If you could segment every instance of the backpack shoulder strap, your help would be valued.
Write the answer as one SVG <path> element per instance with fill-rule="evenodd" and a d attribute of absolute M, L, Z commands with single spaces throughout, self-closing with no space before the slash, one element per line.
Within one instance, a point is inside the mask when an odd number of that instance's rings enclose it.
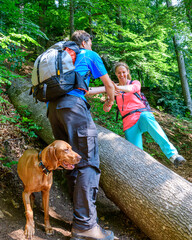
<path fill-rule="evenodd" d="M 78 46 L 75 42 L 71 41 L 67 41 L 63 43 L 62 48 L 65 49 L 66 47 L 72 50 L 77 54 L 79 54 L 80 51 Z"/>
<path fill-rule="evenodd" d="M 142 101 L 142 99 L 140 95 L 136 92 L 133 94 Z"/>
<path fill-rule="evenodd" d="M 42 53 L 39 58 L 37 65 L 37 76 L 38 84 L 40 84 L 40 74 L 39 70 L 40 64 L 41 59 L 44 53 Z"/>
<path fill-rule="evenodd" d="M 133 94 L 142 101 L 142 99 L 140 95 L 136 92 Z M 131 80 L 129 84 L 132 84 L 133 80 Z"/>
<path fill-rule="evenodd" d="M 118 105 L 117 105 L 116 116 L 116 123 L 118 121 L 119 111 Z M 115 97 L 116 105 L 117 103 L 116 96 Z"/>

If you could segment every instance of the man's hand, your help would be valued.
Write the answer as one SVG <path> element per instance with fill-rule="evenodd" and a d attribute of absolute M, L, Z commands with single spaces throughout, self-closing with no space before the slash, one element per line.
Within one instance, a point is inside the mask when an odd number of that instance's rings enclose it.
<path fill-rule="evenodd" d="M 113 103 L 113 101 L 111 101 L 108 99 L 107 99 L 104 104 L 103 106 L 103 110 L 106 112 L 109 112 L 111 110 Z"/>
<path fill-rule="evenodd" d="M 121 91 L 126 92 L 131 92 L 132 90 L 133 85 L 121 85 L 123 86 L 118 85 L 113 82 L 113 83 L 115 90 L 115 96 L 119 95 Z"/>
<path fill-rule="evenodd" d="M 111 101 L 112 103 L 114 100 L 114 89 L 115 91 L 114 86 L 111 80 L 112 79 L 110 79 L 108 74 L 106 74 L 100 77 L 100 78 L 102 81 L 105 87 L 106 92 L 108 97 Z"/>
<path fill-rule="evenodd" d="M 115 96 L 118 96 L 119 95 L 121 91 L 119 89 L 117 84 L 112 81 L 113 84 L 115 89 Z"/>

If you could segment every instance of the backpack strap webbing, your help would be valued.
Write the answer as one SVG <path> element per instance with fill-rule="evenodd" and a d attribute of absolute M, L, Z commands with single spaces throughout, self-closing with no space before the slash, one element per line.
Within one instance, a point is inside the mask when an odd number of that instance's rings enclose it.
<path fill-rule="evenodd" d="M 41 59 L 44 53 L 42 53 L 39 58 L 37 65 L 37 76 L 38 84 L 42 83 L 40 81 L 40 74 L 39 70 Z M 46 99 L 46 97 L 47 85 L 45 84 L 43 84 L 43 98 Z M 36 101 L 37 103 L 37 98 Z"/>
<path fill-rule="evenodd" d="M 57 56 L 57 77 L 58 75 L 60 79 L 63 74 L 62 60 L 62 56 L 63 50 L 59 50 Z"/>
<path fill-rule="evenodd" d="M 142 99 L 140 95 L 136 92 L 134 93 L 133 94 L 142 101 Z M 131 80 L 129 84 L 132 84 L 133 80 Z"/>
<path fill-rule="evenodd" d="M 39 68 L 41 59 L 44 53 L 42 53 L 39 58 L 37 65 L 37 76 L 38 84 L 40 84 L 40 77 Z"/>
<path fill-rule="evenodd" d="M 128 116 L 136 112 L 139 112 L 148 111 L 147 108 L 139 108 L 141 109 L 137 109 L 130 112 L 123 116 L 122 115 L 122 119 L 123 119 Z"/>
<path fill-rule="evenodd" d="M 142 101 L 142 99 L 140 95 L 136 92 L 133 94 Z"/>
<path fill-rule="evenodd" d="M 123 119 L 128 116 L 136 112 L 140 112 L 147 111 L 154 112 L 149 110 L 150 109 L 144 108 L 139 108 L 141 109 L 137 109 L 130 112 L 123 116 L 122 115 L 122 119 Z M 135 96 L 143 102 L 141 96 L 136 92 L 132 94 L 136 95 Z M 118 120 L 118 116 L 120 111 L 119 110 L 118 106 L 117 105 L 116 118 L 116 123 Z M 131 80 L 129 84 L 132 84 L 133 80 Z M 124 96 L 122 94 L 122 96 L 124 100 Z M 115 99 L 116 101 L 116 96 Z M 117 101 L 116 102 L 117 104 Z"/>
<path fill-rule="evenodd" d="M 119 112 L 120 112 L 118 108 L 118 107 L 117 105 L 116 118 L 116 123 L 118 120 Z"/>
<path fill-rule="evenodd" d="M 119 111 L 118 105 L 117 105 L 116 116 L 116 123 L 118 121 Z M 115 97 L 116 105 L 117 103 L 116 96 Z"/>

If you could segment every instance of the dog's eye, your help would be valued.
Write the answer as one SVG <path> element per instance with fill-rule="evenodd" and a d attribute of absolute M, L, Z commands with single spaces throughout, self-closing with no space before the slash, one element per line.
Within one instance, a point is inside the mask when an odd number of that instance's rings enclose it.
<path fill-rule="evenodd" d="M 69 149 L 65 149 L 64 152 L 67 152 L 65 153 L 69 152 Z"/>

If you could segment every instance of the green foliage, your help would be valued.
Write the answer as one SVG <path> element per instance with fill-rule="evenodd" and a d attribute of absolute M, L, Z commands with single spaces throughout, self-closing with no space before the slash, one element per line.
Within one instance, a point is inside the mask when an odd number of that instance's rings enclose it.
<path fill-rule="evenodd" d="M 14 165 L 15 165 L 19 162 L 17 161 L 13 161 L 9 162 L 3 163 L 3 165 L 9 168 L 11 168 L 13 164 Z"/>
<path fill-rule="evenodd" d="M 35 24 L 24 14 L 26 9 L 21 5 L 23 4 L 18 1 L 7 0 L 2 3 L 1 4 L 0 12 L 1 16 L 0 23 L 0 84 L 4 83 L 9 84 L 6 79 L 5 74 L 4 76 L 5 70 L 4 65 L 7 65 L 11 71 L 19 70 L 24 62 L 26 57 L 28 54 L 27 48 L 32 46 L 36 46 L 40 47 L 40 44 L 34 39 L 40 37 L 47 39 L 46 35 L 41 31 L 40 32 L 39 26 Z"/>
<path fill-rule="evenodd" d="M 20 128 L 23 133 L 24 137 L 25 135 L 27 139 L 32 138 L 36 138 L 37 136 L 35 132 L 36 132 L 42 128 L 40 127 L 30 119 L 31 113 L 28 111 L 26 106 L 20 106 L 18 110 L 19 111 L 10 111 L 12 110 L 7 111 L 7 108 L 8 110 L 10 106 L 10 102 L 5 99 L 5 94 L 3 90 L 4 89 L 0 89 L 0 95 L 1 93 L 0 100 L 0 125 L 7 124 L 13 124 Z M 10 167 L 18 162 L 16 161 L 12 161 L 7 157 L 2 157 L 1 156 L 0 161 L 2 161 L 4 166 Z"/>
<path fill-rule="evenodd" d="M 19 76 L 18 75 L 10 71 L 5 67 L 0 65 L 0 103 L 7 103 L 7 99 L 6 101 L 3 97 L 3 93 L 4 93 L 2 89 L 1 90 L 1 86 L 5 85 L 7 86 L 11 85 L 11 81 L 15 78 Z"/>
<path fill-rule="evenodd" d="M 103 84 L 100 78 L 96 78 L 98 79 L 91 79 L 90 84 L 89 86 L 92 87 L 103 86 Z"/>
<path fill-rule="evenodd" d="M 178 93 L 173 94 L 175 93 L 172 91 L 166 90 L 162 90 L 161 88 L 160 95 L 161 93 L 161 98 L 159 98 L 157 102 L 158 106 L 157 108 L 161 111 L 165 111 L 172 114 L 172 115 L 177 116 L 189 116 L 189 110 L 188 112 L 186 105 L 185 107 L 184 99 L 180 97 Z"/>
<path fill-rule="evenodd" d="M 27 35 L 25 33 L 24 35 L 18 34 L 11 32 L 7 35 L 5 35 L 0 32 L 0 41 L 1 39 L 0 46 L 0 51 L 1 55 L 0 60 L 0 66 L 4 65 L 5 61 L 8 64 L 10 64 L 10 69 L 13 71 L 17 69 L 20 69 L 22 65 L 25 61 L 25 57 L 27 56 L 27 52 L 23 49 L 27 49 L 27 44 L 26 46 L 25 42 L 32 43 L 38 46 L 40 46 L 36 41 Z M 3 76 L 0 72 L 0 77 Z"/>
<path fill-rule="evenodd" d="M 146 143 L 150 144 L 153 143 L 154 143 L 154 139 L 149 135 L 150 134 L 146 132 L 146 133 L 143 134 L 145 138 Z"/>
<path fill-rule="evenodd" d="M 17 161 L 11 161 L 10 163 L 8 157 L 0 157 L 0 161 L 4 164 L 2 165 L 5 166 L 9 168 L 13 167 L 12 166 L 17 164 L 19 162 Z"/>
<path fill-rule="evenodd" d="M 83 29 L 89 32 L 94 36 L 93 45 L 93 50 L 97 51 L 102 57 L 108 72 L 114 81 L 116 78 L 112 69 L 115 61 L 124 61 L 129 65 L 132 77 L 141 81 L 142 86 L 151 87 L 159 86 L 163 95 L 159 102 L 163 109 L 183 115 L 189 114 L 183 107 L 183 98 L 180 81 L 176 55 L 172 37 L 176 32 L 179 37 L 179 50 L 182 50 L 184 54 L 188 81 L 190 89 L 192 88 L 192 61 L 191 56 L 192 50 L 191 21 L 188 15 L 190 8 L 189 0 L 185 1 L 180 1 L 178 5 L 168 8 L 165 1 L 156 1 L 146 0 L 142 1 L 124 0 L 110 0 L 106 1 L 100 0 L 81 1 L 73 0 L 74 6 L 74 21 L 75 29 Z M 34 59 L 41 49 L 40 45 L 45 48 L 55 42 L 69 37 L 70 29 L 70 5 L 71 1 L 60 0 L 60 1 L 49 0 L 45 2 L 44 0 L 37 1 L 3 0 L 0 9 L 1 16 L 0 23 L 0 70 L 4 64 L 8 65 L 12 70 L 20 69 L 30 51 L 30 59 Z M 3 75 L 0 71 L 0 77 L 1 81 L 6 81 Z M 163 94 L 164 88 L 170 93 L 169 95 Z M 96 80 L 96 87 L 101 83 Z"/>
<path fill-rule="evenodd" d="M 25 106 L 19 106 L 18 111 L 18 113 L 22 116 L 17 120 L 19 120 L 19 124 L 17 125 L 21 130 L 22 132 L 27 134 L 28 136 L 32 138 L 35 137 L 36 139 L 37 135 L 35 133 L 35 131 L 37 131 L 41 129 L 41 127 L 39 127 L 31 118 L 30 120 L 31 113 L 27 108 L 29 107 Z M 17 111 L 16 112 L 17 114 Z"/>
<path fill-rule="evenodd" d="M 100 97 L 92 98 L 91 99 L 91 111 L 93 115 L 93 120 L 112 131 L 119 135 L 124 136 L 122 127 L 122 123 L 121 116 L 119 116 L 119 119 L 116 123 L 116 115 L 117 107 L 118 106 L 114 105 L 109 113 L 104 112 L 103 109 L 103 102 L 100 95 Z"/>
<path fill-rule="evenodd" d="M 27 135 L 27 137 L 36 138 L 37 138 L 37 136 L 35 132 L 41 129 L 41 127 L 36 124 L 31 118 L 30 120 L 31 112 L 28 111 L 27 106 L 22 106 L 18 107 L 18 111 L 15 111 L 13 116 L 7 116 L 3 114 L 3 108 L 1 104 L 0 107 L 0 124 L 11 123 L 17 124 L 16 125 L 17 127 L 21 129 L 21 131 Z M 2 97 L 1 99 L 0 97 L 0 102 L 6 104 L 6 106 L 9 106 L 10 103 Z"/>

